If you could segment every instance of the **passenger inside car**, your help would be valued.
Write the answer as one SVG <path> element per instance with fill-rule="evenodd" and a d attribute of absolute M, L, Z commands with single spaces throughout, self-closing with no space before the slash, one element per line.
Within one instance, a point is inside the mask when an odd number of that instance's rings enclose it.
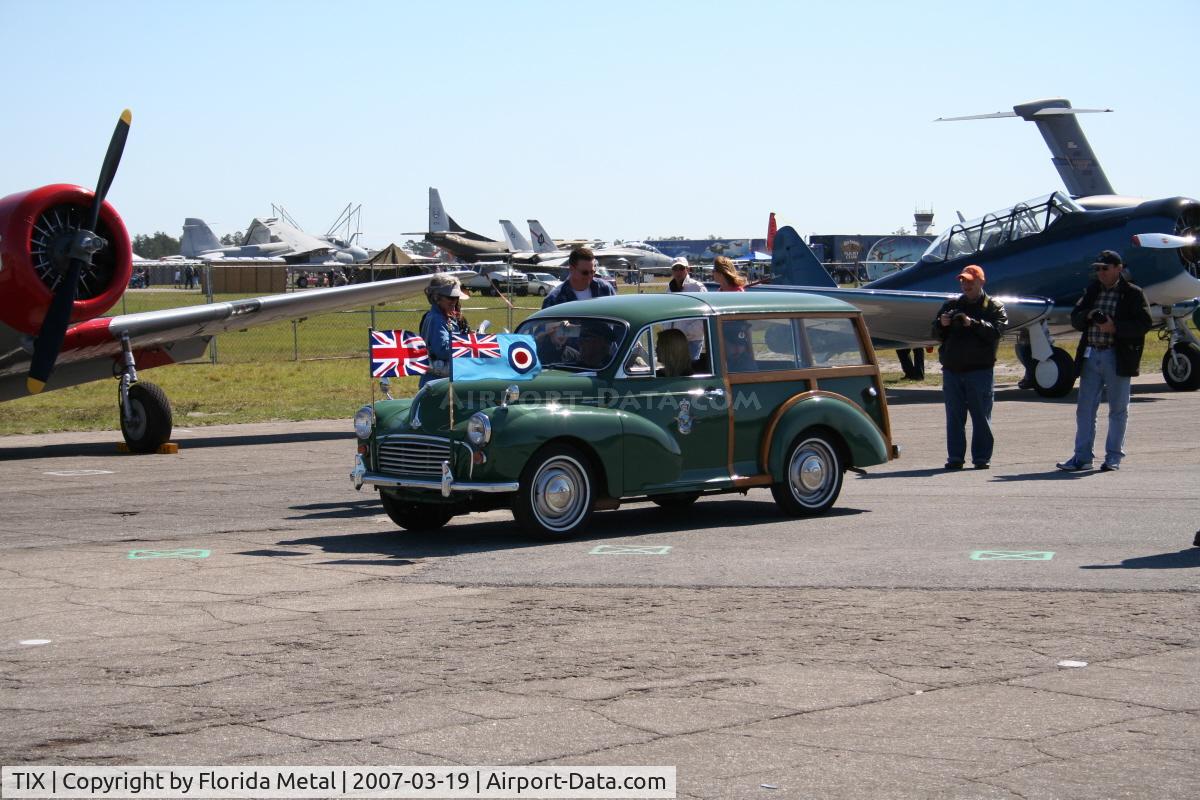
<path fill-rule="evenodd" d="M 664 329 L 658 335 L 655 347 L 656 357 L 659 365 L 657 375 L 668 377 L 692 375 L 692 361 L 688 340 L 683 331 L 676 329 Z"/>
<path fill-rule="evenodd" d="M 726 364 L 728 372 L 740 372 L 755 371 L 757 367 L 752 349 L 751 323 L 745 321 L 736 320 L 724 322 L 724 336 Z"/>

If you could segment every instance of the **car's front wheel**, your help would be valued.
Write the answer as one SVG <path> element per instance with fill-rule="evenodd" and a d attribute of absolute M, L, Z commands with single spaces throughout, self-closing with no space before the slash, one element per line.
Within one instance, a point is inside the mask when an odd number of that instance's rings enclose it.
<path fill-rule="evenodd" d="M 789 451 L 785 465 L 783 481 L 772 484 L 772 493 L 781 510 L 792 516 L 813 516 L 825 513 L 834 503 L 840 493 L 845 468 L 837 446 L 826 434 L 814 433 L 801 436 Z"/>
<path fill-rule="evenodd" d="M 594 481 L 588 459 L 576 448 L 566 444 L 552 444 L 539 450 L 529 461 L 522 473 L 513 513 L 519 524 L 530 533 L 543 538 L 557 539 L 570 537 L 584 528 L 589 520 L 594 507 Z"/>
<path fill-rule="evenodd" d="M 444 508 L 435 505 L 402 501 L 392 497 L 385 493 L 381 493 L 380 497 L 384 510 L 394 523 L 405 530 L 416 531 L 429 531 L 441 528 L 452 518 L 453 514 Z"/>

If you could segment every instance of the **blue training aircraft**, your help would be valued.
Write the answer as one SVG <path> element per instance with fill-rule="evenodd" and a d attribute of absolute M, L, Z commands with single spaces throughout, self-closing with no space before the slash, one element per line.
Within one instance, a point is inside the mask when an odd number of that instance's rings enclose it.
<path fill-rule="evenodd" d="M 1053 344 L 1053 334 L 1070 331 L 1069 313 L 1091 278 L 1091 264 L 1102 249 L 1120 252 L 1132 280 L 1144 289 L 1162 333 L 1171 343 L 1161 365 L 1168 386 L 1180 390 L 1200 389 L 1200 341 L 1184 322 L 1198 307 L 1200 266 L 1200 202 L 1186 197 L 1145 200 L 1114 195 L 1079 128 L 1068 101 L 1058 98 L 1014 106 L 1014 112 L 983 116 L 1019 116 L 1037 122 L 1055 155 L 1054 162 L 1071 191 L 1104 191 L 1076 198 L 1057 192 L 952 226 L 938 237 L 915 264 L 856 289 L 839 288 L 793 228 L 781 228 L 775 238 L 772 267 L 773 283 L 758 289 L 803 289 L 840 298 L 862 308 L 877 348 L 919 347 L 935 344 L 931 334 L 932 320 L 941 303 L 958 292 L 947 291 L 962 268 L 975 263 L 987 272 L 986 291 L 1007 304 L 1011 331 L 1028 330 L 1036 366 L 1034 374 L 1038 393 L 1051 398 L 1068 394 L 1076 378 L 1072 354 Z M 1058 157 L 1060 152 L 1087 153 L 1073 161 Z"/>

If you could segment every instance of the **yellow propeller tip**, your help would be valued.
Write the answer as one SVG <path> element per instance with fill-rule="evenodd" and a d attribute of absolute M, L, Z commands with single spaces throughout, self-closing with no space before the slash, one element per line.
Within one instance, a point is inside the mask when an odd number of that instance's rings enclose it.
<path fill-rule="evenodd" d="M 120 117 L 121 121 L 123 121 L 127 125 L 131 123 L 131 116 L 132 118 L 131 110 L 127 108 L 128 109 L 124 109 Z"/>
<path fill-rule="evenodd" d="M 45 388 L 45 382 L 31 377 L 27 377 L 27 389 L 30 394 L 38 394 Z"/>

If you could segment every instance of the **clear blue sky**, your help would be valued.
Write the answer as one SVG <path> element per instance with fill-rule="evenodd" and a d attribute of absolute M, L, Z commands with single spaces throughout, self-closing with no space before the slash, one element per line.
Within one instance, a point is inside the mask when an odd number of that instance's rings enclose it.
<path fill-rule="evenodd" d="M 559 237 L 763 236 L 769 210 L 802 232 L 887 232 L 911 223 L 915 206 L 933 207 L 938 230 L 954 221 L 956 208 L 970 217 L 1062 187 L 1035 126 L 1015 119 L 933 124 L 934 117 L 1009 110 L 1017 102 L 1063 96 L 1079 107 L 1111 107 L 1115 112 L 1080 119 L 1117 192 L 1143 196 L 1200 195 L 1200 162 L 1190 150 L 1200 119 L 1188 82 L 1194 71 L 1200 3 L 1194 1 L 1125 3 L 759 2 L 302 2 L 0 0 L 6 66 L 0 146 L 5 160 L 0 195 L 54 181 L 93 186 L 112 127 L 124 106 L 133 109 L 133 130 L 110 197 L 134 235 L 162 230 L 179 237 L 184 216 L 203 216 L 219 234 L 241 229 L 279 202 L 312 233 L 323 233 L 346 203 L 362 203 L 364 242 L 377 247 L 426 227 L 427 186 L 438 186 L 452 216 L 471 229 L 499 239 L 498 218 L 538 218 Z"/>

